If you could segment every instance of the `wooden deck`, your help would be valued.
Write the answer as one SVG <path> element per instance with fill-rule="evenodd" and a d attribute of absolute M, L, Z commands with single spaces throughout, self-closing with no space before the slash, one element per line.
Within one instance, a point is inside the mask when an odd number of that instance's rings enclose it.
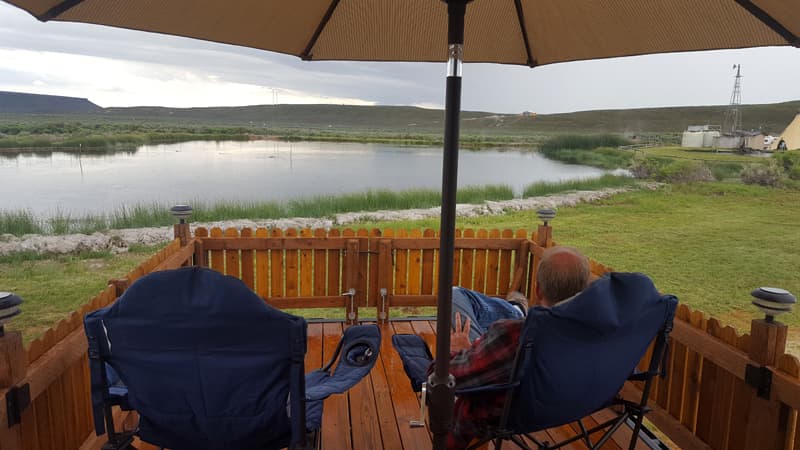
<path fill-rule="evenodd" d="M 391 344 L 391 335 L 396 334 L 415 333 L 423 336 L 433 351 L 435 336 L 435 322 L 426 320 L 394 321 L 382 327 L 382 342 L 379 359 L 370 374 L 346 394 L 334 395 L 325 401 L 322 425 L 322 441 L 324 450 L 411 450 L 430 449 L 432 445 L 428 428 L 410 428 L 409 421 L 420 416 L 420 406 L 418 398 L 413 391 L 403 369 L 401 360 Z M 342 323 L 310 323 L 308 329 L 308 351 L 306 357 L 306 370 L 310 371 L 321 367 L 333 353 L 342 334 L 343 327 Z M 541 441 L 559 442 L 575 434 L 570 424 L 561 427 L 533 434 Z M 603 448 L 611 450 L 626 449 L 631 435 L 630 429 L 623 426 Z M 590 427 L 611 417 L 614 413 L 610 411 L 603 411 L 585 419 L 585 426 Z M 583 443 L 577 443 L 563 448 L 568 449 L 587 449 Z M 157 448 L 140 442 L 136 448 L 148 450 Z M 641 440 L 636 450 L 650 450 Z M 513 444 L 507 443 L 502 448 L 516 448 Z"/>

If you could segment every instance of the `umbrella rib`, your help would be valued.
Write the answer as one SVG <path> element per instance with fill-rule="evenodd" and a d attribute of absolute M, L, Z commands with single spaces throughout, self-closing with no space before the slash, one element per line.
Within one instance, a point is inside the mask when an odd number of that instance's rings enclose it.
<path fill-rule="evenodd" d="M 744 8 L 752 15 L 758 19 L 786 40 L 791 46 L 800 47 L 800 38 L 786 28 L 777 20 L 762 9 L 748 0 L 735 0 L 738 4 Z"/>
<path fill-rule="evenodd" d="M 66 0 L 57 4 L 44 13 L 35 17 L 42 22 L 46 22 L 57 17 L 83 2 L 83 0 Z"/>
<path fill-rule="evenodd" d="M 329 6 L 325 14 L 320 22 L 311 38 L 306 47 L 303 51 L 300 56 L 304 60 L 311 60 L 312 58 L 311 51 L 316 43 L 319 37 L 329 21 L 333 13 L 338 6 L 339 0 L 333 0 Z"/>
<path fill-rule="evenodd" d="M 530 67 L 534 67 L 538 65 L 537 61 L 533 58 L 530 46 L 527 30 L 525 23 L 523 9 L 521 4 L 521 0 L 515 0 L 515 5 L 520 28 L 525 46 L 527 57 L 527 65 Z"/>

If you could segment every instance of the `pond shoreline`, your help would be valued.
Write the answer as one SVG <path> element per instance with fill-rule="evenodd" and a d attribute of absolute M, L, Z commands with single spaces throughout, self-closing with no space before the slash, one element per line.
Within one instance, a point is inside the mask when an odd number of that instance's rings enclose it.
<path fill-rule="evenodd" d="M 109 251 L 113 253 L 127 253 L 129 245 L 157 245 L 174 239 L 172 226 L 160 227 L 109 230 L 88 235 L 84 234 L 54 235 L 26 235 L 19 237 L 8 234 L 0 235 L 0 256 L 23 252 L 32 252 L 38 254 L 66 254 L 90 251 Z M 355 224 L 366 221 L 416 220 L 439 217 L 440 207 L 420 209 L 410 209 L 406 210 L 341 213 L 329 218 L 291 218 L 268 220 L 232 220 L 202 223 L 190 223 L 193 230 L 198 227 L 213 228 L 276 228 L 285 229 L 294 228 L 327 229 Z M 544 208 L 570 207 L 582 203 L 592 202 L 638 188 L 607 188 L 596 191 L 575 191 L 544 196 L 500 201 L 487 201 L 481 204 L 458 204 L 456 214 L 460 217 L 470 217 L 505 214 L 506 212 Z M 658 183 L 640 184 L 639 189 L 657 189 L 662 185 Z"/>

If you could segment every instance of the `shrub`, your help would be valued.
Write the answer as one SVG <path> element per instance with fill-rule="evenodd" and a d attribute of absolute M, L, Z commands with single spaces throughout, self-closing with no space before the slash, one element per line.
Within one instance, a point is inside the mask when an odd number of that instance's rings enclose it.
<path fill-rule="evenodd" d="M 702 162 L 690 160 L 678 160 L 647 157 L 635 159 L 629 169 L 635 177 L 641 179 L 646 178 L 664 182 L 687 182 L 712 181 L 715 179 L 710 169 Z"/>
<path fill-rule="evenodd" d="M 771 161 L 767 164 L 750 164 L 744 167 L 741 173 L 741 179 L 746 184 L 756 184 L 764 186 L 778 187 L 783 185 L 784 171 L 782 167 L 775 161 Z"/>
<path fill-rule="evenodd" d="M 776 153 L 774 156 L 775 161 L 786 173 L 792 180 L 800 180 L 800 152 L 786 152 L 782 153 Z"/>
<path fill-rule="evenodd" d="M 742 164 L 738 163 L 716 163 L 710 165 L 710 169 L 715 179 L 719 181 L 732 178 L 739 178 L 742 168 Z"/>
<path fill-rule="evenodd" d="M 790 179 L 800 181 L 800 165 L 796 165 L 789 170 L 787 174 Z"/>
<path fill-rule="evenodd" d="M 659 165 L 658 161 L 654 158 L 641 157 L 634 159 L 629 169 L 633 176 L 638 179 L 646 179 L 653 178 L 658 169 Z"/>
<path fill-rule="evenodd" d="M 689 160 L 674 160 L 661 167 L 656 176 L 657 181 L 677 182 L 679 183 L 707 181 L 713 181 L 714 177 L 709 168 L 704 164 L 700 162 Z"/>

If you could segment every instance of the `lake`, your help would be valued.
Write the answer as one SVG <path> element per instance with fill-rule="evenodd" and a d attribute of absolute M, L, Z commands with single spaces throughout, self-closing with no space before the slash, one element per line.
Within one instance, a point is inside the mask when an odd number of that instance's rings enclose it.
<path fill-rule="evenodd" d="M 287 200 L 323 194 L 340 194 L 376 189 L 404 190 L 412 188 L 441 189 L 441 147 L 405 147 L 381 144 L 332 143 L 326 142 L 233 141 L 217 142 L 195 141 L 186 143 L 142 146 L 134 150 L 106 153 L 40 153 L 0 154 L 0 210 L 28 209 L 38 215 L 47 216 L 57 211 L 73 214 L 108 212 L 124 206 L 157 202 L 167 205 L 197 201 L 212 202 L 220 200 Z M 605 173 L 599 169 L 551 161 L 535 153 L 509 149 L 475 151 L 461 150 L 459 161 L 459 186 L 495 184 L 509 184 L 519 196 L 525 186 L 534 182 L 596 177 Z"/>

